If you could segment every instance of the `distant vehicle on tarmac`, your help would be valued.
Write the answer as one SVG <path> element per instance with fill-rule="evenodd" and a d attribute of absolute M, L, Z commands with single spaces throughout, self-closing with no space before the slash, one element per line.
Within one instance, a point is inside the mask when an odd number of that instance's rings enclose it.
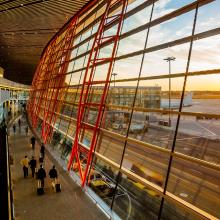
<path fill-rule="evenodd" d="M 126 129 L 127 128 L 127 124 L 123 122 L 117 121 L 112 124 L 112 128 L 117 130 L 122 129 Z"/>
<path fill-rule="evenodd" d="M 133 123 L 130 125 L 129 132 L 134 133 L 142 132 L 143 131 L 147 131 L 147 125 L 144 123 Z"/>

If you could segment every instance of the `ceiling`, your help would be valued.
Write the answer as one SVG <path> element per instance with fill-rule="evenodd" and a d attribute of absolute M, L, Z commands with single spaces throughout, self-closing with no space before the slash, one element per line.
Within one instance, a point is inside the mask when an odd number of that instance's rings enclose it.
<path fill-rule="evenodd" d="M 42 51 L 48 42 L 70 18 L 86 4 L 91 0 L 0 0 L 0 66 L 5 69 L 4 77 L 13 81 L 26 84 L 31 84 L 34 72 L 39 61 Z"/>

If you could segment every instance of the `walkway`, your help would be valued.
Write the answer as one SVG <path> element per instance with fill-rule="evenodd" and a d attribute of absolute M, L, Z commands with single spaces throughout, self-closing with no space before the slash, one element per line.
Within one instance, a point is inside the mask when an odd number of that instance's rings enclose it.
<path fill-rule="evenodd" d="M 74 183 L 68 175 L 54 160 L 50 155 L 46 154 L 44 166 L 47 173 L 54 163 L 55 164 L 58 172 L 62 187 L 62 193 L 55 193 L 49 184 L 48 175 L 45 184 L 45 194 L 41 196 L 37 196 L 36 190 L 37 188 L 37 180 L 31 177 L 31 173 L 29 168 L 29 177 L 25 179 L 23 177 L 23 171 L 20 161 L 26 154 L 30 159 L 34 153 L 37 160 L 39 157 L 39 145 L 37 144 L 35 148 L 35 152 L 33 152 L 29 145 L 31 134 L 28 136 L 25 135 L 26 120 L 22 117 L 22 126 L 20 132 L 18 129 L 18 124 L 16 119 L 17 130 L 15 135 L 10 127 L 9 131 L 10 134 L 9 139 L 10 149 L 15 163 L 11 166 L 12 180 L 14 184 L 13 189 L 14 195 L 15 217 L 16 220 L 66 220 L 70 220 L 74 219 L 81 220 L 98 220 L 107 219 L 106 217 L 84 193 L 79 186 Z"/>

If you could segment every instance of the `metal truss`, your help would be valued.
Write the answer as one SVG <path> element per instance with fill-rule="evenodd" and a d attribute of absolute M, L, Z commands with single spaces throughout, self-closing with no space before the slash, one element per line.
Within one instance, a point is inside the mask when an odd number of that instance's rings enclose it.
<path fill-rule="evenodd" d="M 50 53 L 50 46 L 45 52 L 38 66 L 34 76 L 30 93 L 30 98 L 28 104 L 28 109 L 29 117 L 31 120 L 33 126 L 35 123 L 35 122 L 37 115 L 35 114 L 36 112 L 37 102 L 38 104 L 39 98 L 38 94 L 39 92 L 39 80 L 41 79 L 41 75 L 43 75 L 45 64 L 46 60 Z M 43 92 L 42 90 L 41 92 Z"/>
<path fill-rule="evenodd" d="M 109 0 L 106 5 L 105 11 L 103 14 L 98 30 L 94 39 L 93 45 L 89 57 L 87 67 L 85 73 L 79 101 L 77 119 L 75 135 L 71 154 L 68 165 L 68 169 L 69 171 L 75 158 L 76 160 L 80 175 L 82 186 L 86 185 L 85 184 L 92 158 L 92 156 L 98 136 L 101 119 L 103 114 L 105 101 L 106 99 L 114 61 L 121 31 L 124 16 L 126 9 L 127 4 L 127 0 Z M 95 107 L 94 106 L 98 107 L 96 120 L 94 128 L 86 126 L 82 123 L 88 116 L 90 112 L 91 107 Z M 104 80 L 94 80 L 96 67 L 99 63 L 107 60 L 108 64 L 107 71 L 103 72 L 103 76 Z M 101 98 L 99 103 L 91 102 L 91 96 L 92 89 L 96 84 L 100 84 L 104 87 L 101 93 Z M 79 143 L 83 142 L 84 135 L 89 129 L 91 133 L 91 139 L 89 145 L 89 151 L 82 152 L 83 146 Z M 100 52 L 102 45 L 108 42 L 112 44 L 110 55 L 109 57 L 101 57 Z M 113 22 L 117 22 L 116 29 L 114 34 L 110 34 L 106 31 L 107 27 L 111 25 Z M 115 15 L 111 14 L 112 8 L 116 5 L 114 4 L 122 4 Z M 83 169 L 80 159 L 81 154 L 85 155 L 86 161 L 86 165 Z"/>
<path fill-rule="evenodd" d="M 52 80 L 52 84 L 47 91 L 47 96 L 46 100 L 47 102 L 47 106 L 45 105 L 44 109 L 44 113 L 42 129 L 42 137 L 45 143 L 47 142 L 47 138 L 51 135 L 53 130 L 52 128 L 56 122 L 57 114 L 54 113 L 58 111 L 62 105 L 62 101 L 58 101 L 58 96 L 62 97 L 65 92 L 63 89 L 62 89 L 65 83 L 65 72 L 67 71 L 68 65 L 68 61 L 70 58 L 71 53 L 69 48 L 72 46 L 73 41 L 76 30 L 76 26 L 78 18 L 79 17 L 75 17 L 69 25 L 61 44 L 60 45 L 59 52 L 57 52 L 57 54 L 61 53 L 60 57 L 55 59 L 53 62 L 58 63 L 59 69 L 52 74 L 54 79 Z M 48 94 L 50 94 L 50 96 L 48 99 Z"/>
<path fill-rule="evenodd" d="M 42 102 L 44 99 L 44 96 L 49 86 L 50 80 L 50 74 L 47 74 L 51 68 L 51 66 L 47 64 L 50 60 L 52 60 L 54 55 L 53 51 L 55 46 L 55 39 L 51 44 L 47 51 L 47 56 L 45 56 L 45 59 L 43 65 L 42 63 L 42 68 L 40 73 L 39 74 L 37 86 L 37 91 L 39 91 L 37 97 L 36 103 L 34 103 L 33 108 L 35 109 L 33 109 L 31 117 L 32 117 L 32 124 L 34 128 L 36 128 L 38 123 L 39 114 L 42 106 Z M 45 101 L 44 101 L 44 105 L 46 105 Z M 42 79 L 43 83 L 41 83 L 41 81 Z"/>
<path fill-rule="evenodd" d="M 94 165 L 98 159 L 114 168 L 117 172 L 115 193 L 120 179 L 120 175 L 124 174 L 130 179 L 140 183 L 158 193 L 161 198 L 160 215 L 163 210 L 163 201 L 169 201 L 181 207 L 189 213 L 205 219 L 218 219 L 200 208 L 168 191 L 167 186 L 172 166 L 172 159 L 180 160 L 217 171 L 220 169 L 219 165 L 204 159 L 181 153 L 175 150 L 179 125 L 176 126 L 172 149 L 166 148 L 135 138 L 131 135 L 118 133 L 107 129 L 104 124 L 107 120 L 107 110 L 147 112 L 161 114 L 172 114 L 180 120 L 180 116 L 205 117 L 211 119 L 220 119 L 220 114 L 185 112 L 180 109 L 175 111 L 157 108 L 153 109 L 136 105 L 130 106 L 105 102 L 110 88 L 111 78 L 115 62 L 139 55 L 145 54 L 186 43 L 191 43 L 191 52 L 193 42 L 213 36 L 217 36 L 220 32 L 219 27 L 167 42 L 160 42 L 156 45 L 117 56 L 116 57 L 119 41 L 142 31 L 153 27 L 183 14 L 196 10 L 200 7 L 214 0 L 198 0 L 126 32 L 121 34 L 123 22 L 127 19 L 150 5 L 154 4 L 157 0 L 144 1 L 136 7 L 127 11 L 127 0 L 93 0 L 87 7 L 75 15 L 48 44 L 44 51 L 33 80 L 28 106 L 28 111 L 33 127 L 37 127 L 38 123 L 42 121 L 41 135 L 44 142 L 49 142 L 53 135 L 53 131 L 58 131 L 63 135 L 62 140 L 67 139 L 72 142 L 72 149 L 68 164 L 68 171 L 77 166 L 83 188 L 89 178 Z M 114 136 L 124 142 L 123 155 L 129 143 L 152 150 L 165 155 L 169 160 L 168 169 L 164 186 L 160 186 L 122 166 L 123 159 L 122 155 L 120 164 L 111 158 L 107 158 L 99 149 L 102 139 L 106 133 L 109 137 Z M 158 75 L 139 75 L 139 77 L 114 79 L 113 83 L 120 83 L 166 79 L 194 76 L 219 74 L 220 68 L 200 71 L 175 73 L 171 75 L 166 73 Z M 75 68 L 75 63 L 84 57 L 82 68 Z M 97 69 L 103 67 L 107 68 L 101 72 L 101 80 L 97 75 Z M 80 47 L 88 44 L 87 50 L 82 49 L 83 53 L 77 53 Z M 109 57 L 104 57 L 103 52 L 107 47 Z M 75 73 L 77 78 L 80 71 L 79 81 L 73 81 Z M 74 66 L 70 72 L 68 66 L 71 62 Z M 64 127 L 63 121 L 68 122 L 68 128 Z M 90 118 L 91 113 L 95 115 L 95 120 Z M 70 53 L 77 49 L 76 56 Z M 90 32 L 86 32 L 95 26 L 95 30 Z M 95 39 L 91 48 L 89 42 Z M 83 64 L 88 57 L 87 66 Z M 195 13 L 194 30 L 197 15 Z M 186 84 L 181 98 L 182 102 Z M 60 120 L 59 126 L 56 125 L 59 118 Z M 131 115 L 129 125 L 131 125 L 132 116 Z M 100 23 L 96 32 L 96 25 Z M 98 17 L 93 18 L 96 12 Z M 188 56 L 188 65 L 190 60 L 190 56 Z M 114 196 L 111 203 L 114 204 Z M 94 4 L 98 6 L 92 8 Z M 67 78 L 71 74 L 70 80 Z M 67 110 L 64 108 L 68 105 Z"/>

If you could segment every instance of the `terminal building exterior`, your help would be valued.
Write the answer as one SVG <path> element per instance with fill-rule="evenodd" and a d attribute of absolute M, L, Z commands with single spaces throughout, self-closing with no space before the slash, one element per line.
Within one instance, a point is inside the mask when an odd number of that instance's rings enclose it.
<path fill-rule="evenodd" d="M 220 29 L 219 18 L 220 0 L 202 0 L 93 0 L 71 18 L 67 24 L 53 37 L 44 50 L 34 76 L 27 108 L 30 122 L 51 152 L 70 174 L 100 206 L 103 211 L 113 219 L 156 219 L 183 220 L 220 219 L 220 192 L 219 188 L 220 178 L 220 135 L 219 131 L 220 107 L 220 59 Z M 189 91 L 196 95 L 191 106 L 185 107 L 182 102 Z M 167 109 L 161 108 L 162 93 L 169 100 Z M 174 93 L 178 95 L 175 108 L 172 108 L 171 101 Z M 211 92 L 212 96 L 206 97 Z"/>
<path fill-rule="evenodd" d="M 160 108 L 161 94 L 161 87 L 151 86 L 153 87 L 139 87 L 139 88 L 136 95 L 136 106 L 140 107 L 149 108 Z M 135 93 L 136 87 L 134 86 L 117 86 L 119 87 L 114 87 L 109 89 L 109 99 L 106 101 L 110 104 L 124 106 L 122 105 L 128 106 L 132 105 L 133 97 Z"/>

